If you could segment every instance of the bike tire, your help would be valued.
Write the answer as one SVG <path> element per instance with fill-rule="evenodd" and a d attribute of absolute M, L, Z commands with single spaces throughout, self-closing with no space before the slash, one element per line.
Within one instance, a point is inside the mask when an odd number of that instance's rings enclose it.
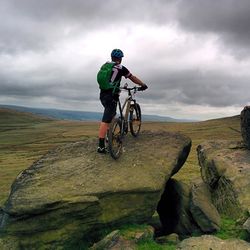
<path fill-rule="evenodd" d="M 129 120 L 130 131 L 133 136 L 136 137 L 138 136 L 141 128 L 141 109 L 139 104 L 138 103 L 134 103 L 136 104 L 131 105 L 130 109 Z"/>
<path fill-rule="evenodd" d="M 122 153 L 122 135 L 121 120 L 118 118 L 114 118 L 111 123 L 109 127 L 108 136 L 108 140 L 109 152 L 112 158 L 114 159 L 118 159 Z"/>

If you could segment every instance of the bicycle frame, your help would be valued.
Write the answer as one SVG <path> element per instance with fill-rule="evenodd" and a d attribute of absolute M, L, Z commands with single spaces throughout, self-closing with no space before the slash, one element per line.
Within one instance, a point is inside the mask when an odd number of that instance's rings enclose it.
<path fill-rule="evenodd" d="M 136 87 L 132 88 L 129 88 L 125 87 L 120 89 L 124 89 L 128 91 L 128 98 L 127 96 L 122 106 L 119 98 L 118 103 L 118 104 L 120 115 L 121 122 L 122 126 L 121 125 L 122 135 L 126 134 L 125 133 L 125 125 L 128 126 L 128 118 L 131 105 L 131 103 L 136 103 L 136 101 L 133 97 L 133 93 L 132 95 L 131 91 L 134 90 L 134 95 L 137 90 L 137 88 Z M 125 114 L 124 112 L 125 109 Z"/>
<path fill-rule="evenodd" d="M 112 120 L 108 134 L 109 152 L 113 159 L 118 159 L 122 153 L 122 146 L 123 140 L 128 131 L 129 127 L 132 136 L 137 137 L 139 133 L 141 124 L 141 112 L 139 104 L 136 101 L 134 97 L 135 93 L 141 89 L 136 87 L 130 88 L 129 89 L 127 86 L 120 88 L 128 91 L 128 95 L 122 105 L 121 101 L 118 97 L 118 105 L 119 109 L 120 117 L 116 117 Z M 137 125 L 136 121 L 139 121 L 139 125 Z"/>

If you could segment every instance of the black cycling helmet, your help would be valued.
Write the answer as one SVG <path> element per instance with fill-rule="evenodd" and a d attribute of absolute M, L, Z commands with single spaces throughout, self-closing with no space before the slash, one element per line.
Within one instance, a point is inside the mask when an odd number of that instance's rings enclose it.
<path fill-rule="evenodd" d="M 111 53 L 111 57 L 120 58 L 124 57 L 124 56 L 123 52 L 119 49 L 114 49 Z"/>

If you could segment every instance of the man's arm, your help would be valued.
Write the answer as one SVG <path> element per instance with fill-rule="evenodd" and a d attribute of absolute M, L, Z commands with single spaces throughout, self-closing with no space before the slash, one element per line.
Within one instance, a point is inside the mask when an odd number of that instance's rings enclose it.
<path fill-rule="evenodd" d="M 145 86 L 146 84 L 143 83 L 140 79 L 135 76 L 131 74 L 128 78 L 133 82 L 136 84 L 137 84 L 141 86 Z"/>

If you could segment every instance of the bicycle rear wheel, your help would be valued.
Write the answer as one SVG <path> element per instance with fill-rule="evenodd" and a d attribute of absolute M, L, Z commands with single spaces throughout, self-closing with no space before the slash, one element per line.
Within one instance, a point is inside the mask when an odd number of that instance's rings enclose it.
<path fill-rule="evenodd" d="M 122 131 L 121 120 L 118 118 L 114 118 L 111 123 L 109 128 L 108 135 L 108 142 L 110 155 L 115 159 L 118 159 L 122 153 Z"/>
<path fill-rule="evenodd" d="M 130 131 L 133 136 L 136 137 L 138 136 L 140 131 L 141 125 L 141 111 L 140 107 L 138 103 L 134 103 L 136 104 L 131 105 L 130 110 L 129 119 Z"/>

